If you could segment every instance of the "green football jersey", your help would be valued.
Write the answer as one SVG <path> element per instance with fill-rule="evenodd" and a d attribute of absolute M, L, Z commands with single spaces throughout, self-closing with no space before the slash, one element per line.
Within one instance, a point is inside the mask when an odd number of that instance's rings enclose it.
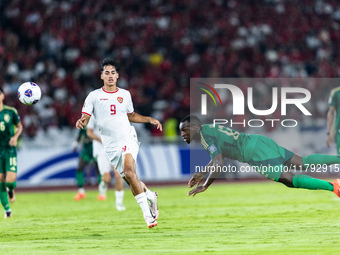
<path fill-rule="evenodd" d="M 335 107 L 336 112 L 335 121 L 335 133 L 338 134 L 340 133 L 340 87 L 335 87 L 337 88 L 332 89 L 330 94 L 329 101 L 329 105 Z"/>
<path fill-rule="evenodd" d="M 15 134 L 16 126 L 19 122 L 20 118 L 15 108 L 4 105 L 2 111 L 0 111 L 0 151 L 2 147 L 3 148 L 10 148 L 9 142 L 11 137 Z"/>
<path fill-rule="evenodd" d="M 258 137 L 258 135 L 246 135 L 224 126 L 220 125 L 208 124 L 202 125 L 200 133 L 201 139 L 201 143 L 203 147 L 209 154 L 211 158 L 212 158 L 221 153 L 225 157 L 243 162 L 248 162 L 252 157 Z"/>

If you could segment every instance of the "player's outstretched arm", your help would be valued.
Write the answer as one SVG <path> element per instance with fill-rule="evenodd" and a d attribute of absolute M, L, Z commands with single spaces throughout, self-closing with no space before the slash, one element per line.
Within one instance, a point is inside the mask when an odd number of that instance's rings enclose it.
<path fill-rule="evenodd" d="M 221 153 L 217 155 L 212 159 L 212 166 L 215 167 L 214 170 L 215 168 L 214 172 L 211 168 L 209 175 L 206 180 L 206 181 L 202 186 L 198 186 L 192 190 L 188 193 L 188 196 L 193 195 L 193 197 L 197 194 L 205 191 L 214 181 L 218 176 L 220 172 L 219 170 L 219 166 L 221 169 L 223 166 L 223 157 Z"/>
<path fill-rule="evenodd" d="M 333 106 L 329 106 L 329 109 L 327 115 L 327 146 L 330 147 L 334 141 L 335 135 L 334 121 L 335 113 L 335 107 Z"/>
<path fill-rule="evenodd" d="M 205 168 L 205 171 L 199 172 L 195 172 L 191 178 L 188 183 L 188 187 L 190 188 L 194 186 L 194 185 L 198 186 L 203 180 L 206 175 L 209 171 L 211 166 L 213 165 L 213 161 L 211 159 L 210 161 Z"/>
<path fill-rule="evenodd" d="M 77 129 L 82 129 L 86 127 L 90 119 L 90 116 L 85 114 L 84 115 L 83 113 L 81 118 L 77 120 L 76 125 Z"/>
<path fill-rule="evenodd" d="M 138 114 L 134 112 L 130 114 L 128 114 L 128 118 L 130 122 L 137 123 L 149 123 L 156 126 L 156 127 L 162 131 L 162 124 L 157 120 L 151 117 L 143 116 Z"/>
<path fill-rule="evenodd" d="M 10 138 L 9 145 L 12 146 L 17 146 L 17 141 L 19 137 L 23 130 L 23 127 L 21 122 L 19 120 L 19 122 L 16 126 L 16 131 L 14 135 Z"/>

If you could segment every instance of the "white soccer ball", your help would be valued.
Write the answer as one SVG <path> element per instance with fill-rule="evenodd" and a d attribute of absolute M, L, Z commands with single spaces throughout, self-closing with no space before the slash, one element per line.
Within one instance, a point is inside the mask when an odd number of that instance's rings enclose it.
<path fill-rule="evenodd" d="M 18 89 L 18 97 L 21 102 L 26 105 L 31 105 L 36 103 L 40 100 L 41 96 L 41 91 L 40 87 L 36 84 L 32 82 L 26 82 L 22 84 L 21 84 L 19 88 Z"/>

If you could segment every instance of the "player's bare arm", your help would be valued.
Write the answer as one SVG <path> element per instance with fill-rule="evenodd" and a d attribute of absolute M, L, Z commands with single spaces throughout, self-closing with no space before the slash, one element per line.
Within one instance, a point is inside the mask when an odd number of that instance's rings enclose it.
<path fill-rule="evenodd" d="M 76 125 L 77 129 L 82 129 L 86 127 L 90 119 L 90 116 L 86 114 L 82 114 L 82 117 L 81 118 L 77 120 Z"/>
<path fill-rule="evenodd" d="M 214 181 L 218 176 L 221 173 L 217 170 L 219 165 L 219 167 L 222 167 L 224 163 L 222 154 L 221 153 L 217 155 L 212 159 L 212 166 L 216 167 L 215 168 L 215 171 L 210 171 L 209 175 L 206 180 L 206 181 L 202 186 L 198 186 L 192 190 L 188 193 L 188 196 L 193 195 L 193 197 L 197 194 L 205 191 Z"/>
<path fill-rule="evenodd" d="M 128 114 L 128 118 L 130 122 L 137 123 L 149 123 L 155 126 L 162 131 L 162 124 L 157 120 L 151 117 L 143 116 L 138 114 L 134 112 L 130 114 Z"/>
<path fill-rule="evenodd" d="M 334 141 L 335 135 L 334 123 L 335 111 L 335 107 L 333 106 L 329 106 L 329 109 L 327 115 L 327 145 L 329 148 Z"/>
<path fill-rule="evenodd" d="M 189 179 L 188 186 L 190 188 L 194 186 L 194 185 L 198 186 L 203 180 L 210 168 L 213 164 L 213 162 L 211 159 L 210 161 L 205 168 L 207 170 L 205 171 L 199 172 L 195 172 L 190 180 Z"/>
<path fill-rule="evenodd" d="M 100 142 L 101 144 L 102 142 L 100 137 L 99 137 L 95 134 L 93 129 L 89 128 L 87 128 L 86 132 L 88 137 L 94 140 L 96 140 Z"/>
<path fill-rule="evenodd" d="M 23 130 L 23 127 L 21 122 L 19 122 L 16 127 L 16 131 L 14 135 L 10 138 L 9 145 L 12 146 L 17 146 L 17 141 L 19 137 Z"/>

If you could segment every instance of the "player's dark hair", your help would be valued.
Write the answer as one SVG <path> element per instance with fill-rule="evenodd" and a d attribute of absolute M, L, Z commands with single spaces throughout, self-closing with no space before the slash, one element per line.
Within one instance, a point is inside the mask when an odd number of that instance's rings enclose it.
<path fill-rule="evenodd" d="M 1 86 L 0 88 L 0 92 L 4 94 L 4 92 Z"/>
<path fill-rule="evenodd" d="M 115 61 L 109 58 L 106 58 L 102 61 L 101 66 L 101 71 L 102 73 L 105 67 L 106 66 L 110 65 L 114 66 L 117 72 L 119 71 L 119 64 Z"/>
<path fill-rule="evenodd" d="M 201 126 L 201 122 L 200 122 L 199 118 L 193 115 L 189 115 L 185 117 L 179 122 L 184 123 L 186 120 L 189 124 L 197 126 Z"/>

